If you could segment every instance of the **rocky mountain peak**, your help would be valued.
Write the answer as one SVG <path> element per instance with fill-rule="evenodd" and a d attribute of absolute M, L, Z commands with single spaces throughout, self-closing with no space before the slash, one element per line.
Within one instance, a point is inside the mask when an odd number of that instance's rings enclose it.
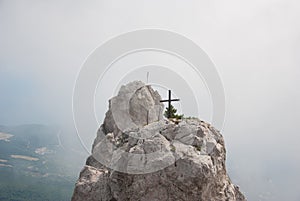
<path fill-rule="evenodd" d="M 160 102 L 161 96 L 149 86 L 137 81 L 121 87 L 118 95 L 110 99 L 109 109 L 107 113 L 103 124 L 99 129 L 93 145 L 92 155 L 88 158 L 76 184 L 72 200 L 77 201 L 81 200 L 94 201 L 138 201 L 173 201 L 177 200 L 188 201 L 218 201 L 222 200 L 239 201 L 246 200 L 237 186 L 232 183 L 227 174 L 225 165 L 226 153 L 224 140 L 221 134 L 209 124 L 196 118 L 183 119 L 179 124 L 163 118 L 163 106 Z"/>

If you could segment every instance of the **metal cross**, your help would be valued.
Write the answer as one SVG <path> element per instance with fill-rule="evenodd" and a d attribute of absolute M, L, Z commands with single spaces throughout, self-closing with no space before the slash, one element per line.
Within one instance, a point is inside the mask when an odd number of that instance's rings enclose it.
<path fill-rule="evenodd" d="M 174 101 L 180 101 L 180 99 L 171 99 L 171 90 L 168 90 L 169 94 L 168 100 L 160 100 L 160 102 L 168 102 L 168 114 L 167 118 L 170 118 L 171 116 L 171 102 Z"/>

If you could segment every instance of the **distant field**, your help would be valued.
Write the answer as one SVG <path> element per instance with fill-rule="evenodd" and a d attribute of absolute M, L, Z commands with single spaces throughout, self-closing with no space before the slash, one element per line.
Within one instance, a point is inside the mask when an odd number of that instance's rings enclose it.
<path fill-rule="evenodd" d="M 36 158 L 22 155 L 11 155 L 11 158 L 20 159 L 22 159 L 30 161 L 37 161 L 40 159 Z"/>
<path fill-rule="evenodd" d="M 13 137 L 13 135 L 5 133 L 0 132 L 0 140 L 9 141 L 9 138 Z"/>
<path fill-rule="evenodd" d="M 14 166 L 5 164 L 0 164 L 0 167 L 8 167 L 12 168 Z"/>
<path fill-rule="evenodd" d="M 0 159 L 0 163 L 6 163 L 7 161 L 8 160 Z"/>

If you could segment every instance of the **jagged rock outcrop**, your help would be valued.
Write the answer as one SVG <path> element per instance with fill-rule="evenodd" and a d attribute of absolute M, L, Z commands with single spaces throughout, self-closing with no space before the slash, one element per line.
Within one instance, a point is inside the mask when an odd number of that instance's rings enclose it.
<path fill-rule="evenodd" d="M 109 109 L 103 124 L 99 129 L 93 145 L 92 155 L 88 158 L 75 187 L 72 201 L 181 201 L 242 201 L 246 200 L 237 187 L 230 180 L 226 172 L 225 161 L 226 153 L 223 136 L 209 124 L 196 118 L 184 119 L 177 124 L 162 117 L 163 106 L 160 102 L 160 95 L 150 87 L 140 82 L 133 82 L 121 88 L 119 94 L 110 100 Z"/>

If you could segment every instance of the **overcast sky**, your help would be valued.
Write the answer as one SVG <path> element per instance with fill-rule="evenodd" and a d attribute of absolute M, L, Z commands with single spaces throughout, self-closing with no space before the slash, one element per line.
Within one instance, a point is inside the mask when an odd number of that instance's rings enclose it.
<path fill-rule="evenodd" d="M 129 31 L 146 28 L 166 29 L 183 35 L 197 43 L 215 63 L 223 82 L 226 98 L 226 121 L 222 132 L 225 138 L 227 150 L 227 162 L 228 170 L 234 182 L 239 184 L 249 200 L 269 200 L 276 201 L 283 200 L 300 201 L 299 173 L 300 165 L 299 127 L 300 79 L 300 2 L 296 0 L 254 0 L 250 1 L 230 0 L 225 1 L 219 0 L 191 0 L 187 1 L 177 0 L 141 0 L 113 1 L 53 0 L 49 1 L 33 0 L 20 1 L 14 0 L 0 0 L 0 125 L 13 125 L 29 123 L 58 124 L 72 129 L 74 126 L 72 116 L 72 94 L 75 81 L 81 66 L 89 54 L 101 44 L 114 36 Z M 210 109 L 205 109 L 203 120 L 209 118 Z M 106 105 L 101 109 L 106 112 Z"/>

